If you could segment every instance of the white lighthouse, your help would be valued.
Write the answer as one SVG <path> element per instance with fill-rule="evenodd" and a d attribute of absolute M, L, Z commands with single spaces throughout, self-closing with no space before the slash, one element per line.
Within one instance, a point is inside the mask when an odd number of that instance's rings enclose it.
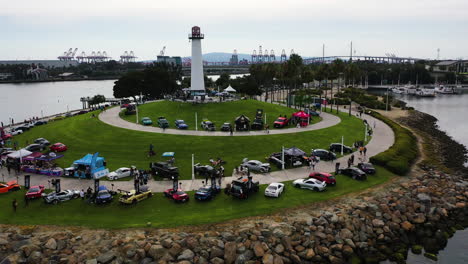
<path fill-rule="evenodd" d="M 201 39 L 204 39 L 204 34 L 202 34 L 199 26 L 194 26 L 190 35 L 189 33 L 189 38 L 192 43 L 191 66 L 191 85 L 190 89 L 191 95 L 204 95 L 205 91 L 204 77 L 203 68 L 202 54 L 201 45 Z"/>

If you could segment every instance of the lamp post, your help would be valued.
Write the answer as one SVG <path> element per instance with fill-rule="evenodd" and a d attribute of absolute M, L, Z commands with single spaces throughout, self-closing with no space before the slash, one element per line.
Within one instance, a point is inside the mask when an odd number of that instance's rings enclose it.
<path fill-rule="evenodd" d="M 344 136 L 342 136 L 341 147 L 341 155 L 343 155 L 344 149 Z"/>
<path fill-rule="evenodd" d="M 194 154 L 192 154 L 192 180 L 195 180 L 194 165 Z"/>
<path fill-rule="evenodd" d="M 195 126 L 197 132 L 198 130 L 198 126 L 197 115 L 197 111 L 195 114 Z"/>
<path fill-rule="evenodd" d="M 285 165 L 284 158 L 284 146 L 282 146 L 282 170 L 286 169 L 285 168 L 284 163 Z"/>
<path fill-rule="evenodd" d="M 138 107 L 136 102 L 135 106 L 136 114 L 136 122 L 138 125 Z"/>
<path fill-rule="evenodd" d="M 367 123 L 365 123 L 365 138 L 364 143 L 367 141 L 368 127 Z"/>

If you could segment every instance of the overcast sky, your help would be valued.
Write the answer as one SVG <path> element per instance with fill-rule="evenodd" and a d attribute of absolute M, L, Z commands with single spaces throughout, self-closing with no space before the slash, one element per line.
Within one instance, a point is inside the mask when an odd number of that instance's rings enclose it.
<path fill-rule="evenodd" d="M 0 60 L 15 59 L 54 59 L 70 48 L 78 48 L 80 52 L 105 51 L 116 60 L 125 51 L 133 50 L 141 60 L 154 59 L 161 49 L 166 45 L 166 54 L 173 56 L 189 56 L 191 50 L 187 36 L 193 24 L 200 26 L 205 37 L 202 43 L 203 53 L 214 52 L 232 52 L 235 48 L 240 53 L 250 53 L 260 45 L 269 50 L 273 49 L 278 56 L 283 48 L 289 53 L 292 48 L 301 56 L 322 56 L 322 44 L 325 44 L 325 55 L 349 55 L 351 40 L 356 55 L 366 55 L 383 56 L 387 53 L 420 58 L 436 58 L 439 47 L 441 58 L 468 58 L 468 0 L 289 0 L 285 1 L 269 0 L 236 0 L 232 1 L 212 0 L 79 0 L 75 1 L 59 0 L 0 0 Z"/>

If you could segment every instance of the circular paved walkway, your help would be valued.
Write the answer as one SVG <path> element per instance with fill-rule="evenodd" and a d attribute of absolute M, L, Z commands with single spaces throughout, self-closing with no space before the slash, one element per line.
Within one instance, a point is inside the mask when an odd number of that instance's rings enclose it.
<path fill-rule="evenodd" d="M 373 135 L 367 146 L 367 156 L 361 156 L 358 152 L 354 152 L 355 162 L 359 162 L 360 159 L 365 160 L 386 150 L 392 146 L 394 142 L 394 134 L 391 128 L 383 122 L 377 119 L 367 115 L 363 115 L 363 119 L 367 120 L 373 129 Z M 254 179 L 259 181 L 262 184 L 268 184 L 274 182 L 279 182 L 293 180 L 308 177 L 309 170 L 306 166 L 297 168 L 280 171 L 276 171 L 265 174 L 252 174 Z M 62 189 L 85 189 L 93 186 L 93 181 L 85 179 L 62 178 L 61 183 Z M 339 158 L 335 161 L 321 161 L 316 166 L 316 171 L 325 172 L 334 172 L 335 168 L 335 163 L 339 162 L 342 166 L 346 166 L 348 158 L 351 154 Z M 162 181 L 156 181 L 152 180 L 148 182 L 149 188 L 154 192 L 162 192 L 167 189 L 172 187 L 172 182 L 168 180 Z M 202 186 L 202 179 L 195 179 L 191 180 L 181 180 L 183 190 L 196 190 Z M 31 185 L 41 185 L 49 186 L 48 182 L 52 177 L 41 175 L 31 175 Z M 18 179 L 20 184 L 24 183 L 23 173 L 17 176 L 12 173 L 9 175 L 4 167 L 0 172 L 4 177 L 4 181 L 8 181 Z M 128 190 L 133 189 L 133 181 L 120 181 L 112 182 L 114 184 L 114 189 L 121 189 Z M 102 117 L 107 120 L 108 115 L 117 116 L 118 112 L 118 107 L 117 110 L 107 110 Z M 223 178 L 222 186 L 224 186 L 238 176 L 236 175 Z M 102 183 L 109 186 L 111 182 L 104 181 Z M 118 118 L 109 118 L 112 120 L 122 120 Z M 166 130 L 167 133 L 171 130 Z M 126 123 L 131 123 L 124 121 Z"/>
<path fill-rule="evenodd" d="M 147 132 L 180 135 L 205 136 L 230 136 L 230 132 L 214 131 L 205 131 L 170 129 L 166 129 L 164 130 L 158 127 L 150 126 L 145 126 L 135 123 L 130 122 L 120 118 L 119 113 L 121 109 L 117 107 L 113 107 L 99 114 L 99 119 L 105 123 L 116 127 L 139 131 L 143 131 Z M 282 134 L 302 132 L 321 129 L 336 125 L 341 121 L 339 117 L 326 113 L 321 114 L 322 119 L 321 121 L 303 128 L 270 129 L 269 134 Z M 246 136 L 265 135 L 265 131 L 250 131 L 246 132 L 234 132 L 233 136 Z"/>

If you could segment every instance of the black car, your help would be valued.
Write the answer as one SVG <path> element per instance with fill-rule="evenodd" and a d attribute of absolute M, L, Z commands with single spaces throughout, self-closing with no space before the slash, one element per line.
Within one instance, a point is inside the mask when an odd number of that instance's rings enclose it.
<path fill-rule="evenodd" d="M 376 172 L 376 171 L 372 163 L 358 163 L 357 167 L 367 174 L 375 174 Z"/>
<path fill-rule="evenodd" d="M 47 124 L 47 121 L 41 121 L 43 120 L 39 121 L 38 121 L 34 123 L 34 126 L 37 126 Z"/>
<path fill-rule="evenodd" d="M 329 151 L 322 149 L 316 149 L 312 151 L 311 155 L 319 157 L 322 160 L 335 160 L 336 158 L 336 154 L 330 151 Z"/>
<path fill-rule="evenodd" d="M 211 166 L 209 165 L 200 165 L 200 163 L 198 163 L 194 165 L 194 173 L 201 176 L 210 176 L 215 175 L 217 171 Z"/>
<path fill-rule="evenodd" d="M 258 192 L 259 190 L 259 182 L 257 181 L 254 182 L 250 176 L 246 179 L 241 177 L 236 180 L 233 180 L 230 187 L 227 192 L 234 197 L 241 199 L 245 199 L 248 198 L 249 194 Z"/>
<path fill-rule="evenodd" d="M 356 167 L 350 167 L 348 168 L 340 169 L 339 173 L 345 175 L 352 177 L 353 179 L 360 180 L 366 180 L 367 178 L 366 173 Z"/>
<path fill-rule="evenodd" d="M 352 153 L 353 151 L 354 150 L 350 147 L 345 145 L 340 144 L 342 143 L 334 143 L 330 144 L 329 150 L 335 152 L 341 152 L 341 151 L 343 145 L 343 151 L 345 153 Z"/>
<path fill-rule="evenodd" d="M 43 138 L 38 138 L 33 142 L 40 145 L 44 148 L 45 148 L 45 147 L 50 145 L 50 142 L 47 140 Z"/>
<path fill-rule="evenodd" d="M 16 127 L 12 130 L 15 130 L 13 131 L 22 130 L 23 132 L 29 130 L 31 127 L 28 125 L 23 125 Z"/>
<path fill-rule="evenodd" d="M 221 126 L 220 130 L 222 131 L 226 131 L 228 132 L 232 129 L 232 125 L 229 123 L 225 123 Z"/>
<path fill-rule="evenodd" d="M 251 129 L 254 130 L 262 130 L 264 126 L 264 124 L 263 119 L 259 118 L 258 118 L 254 120 L 251 126 Z"/>
<path fill-rule="evenodd" d="M 167 178 L 178 177 L 179 175 L 178 168 L 171 165 L 170 163 L 166 162 L 155 162 L 150 163 L 150 168 L 153 174 L 154 175 L 158 175 L 162 177 Z"/>
<path fill-rule="evenodd" d="M 45 147 L 39 144 L 31 144 L 29 145 L 28 145 L 25 149 L 31 152 L 39 152 L 43 150 L 44 148 Z"/>

